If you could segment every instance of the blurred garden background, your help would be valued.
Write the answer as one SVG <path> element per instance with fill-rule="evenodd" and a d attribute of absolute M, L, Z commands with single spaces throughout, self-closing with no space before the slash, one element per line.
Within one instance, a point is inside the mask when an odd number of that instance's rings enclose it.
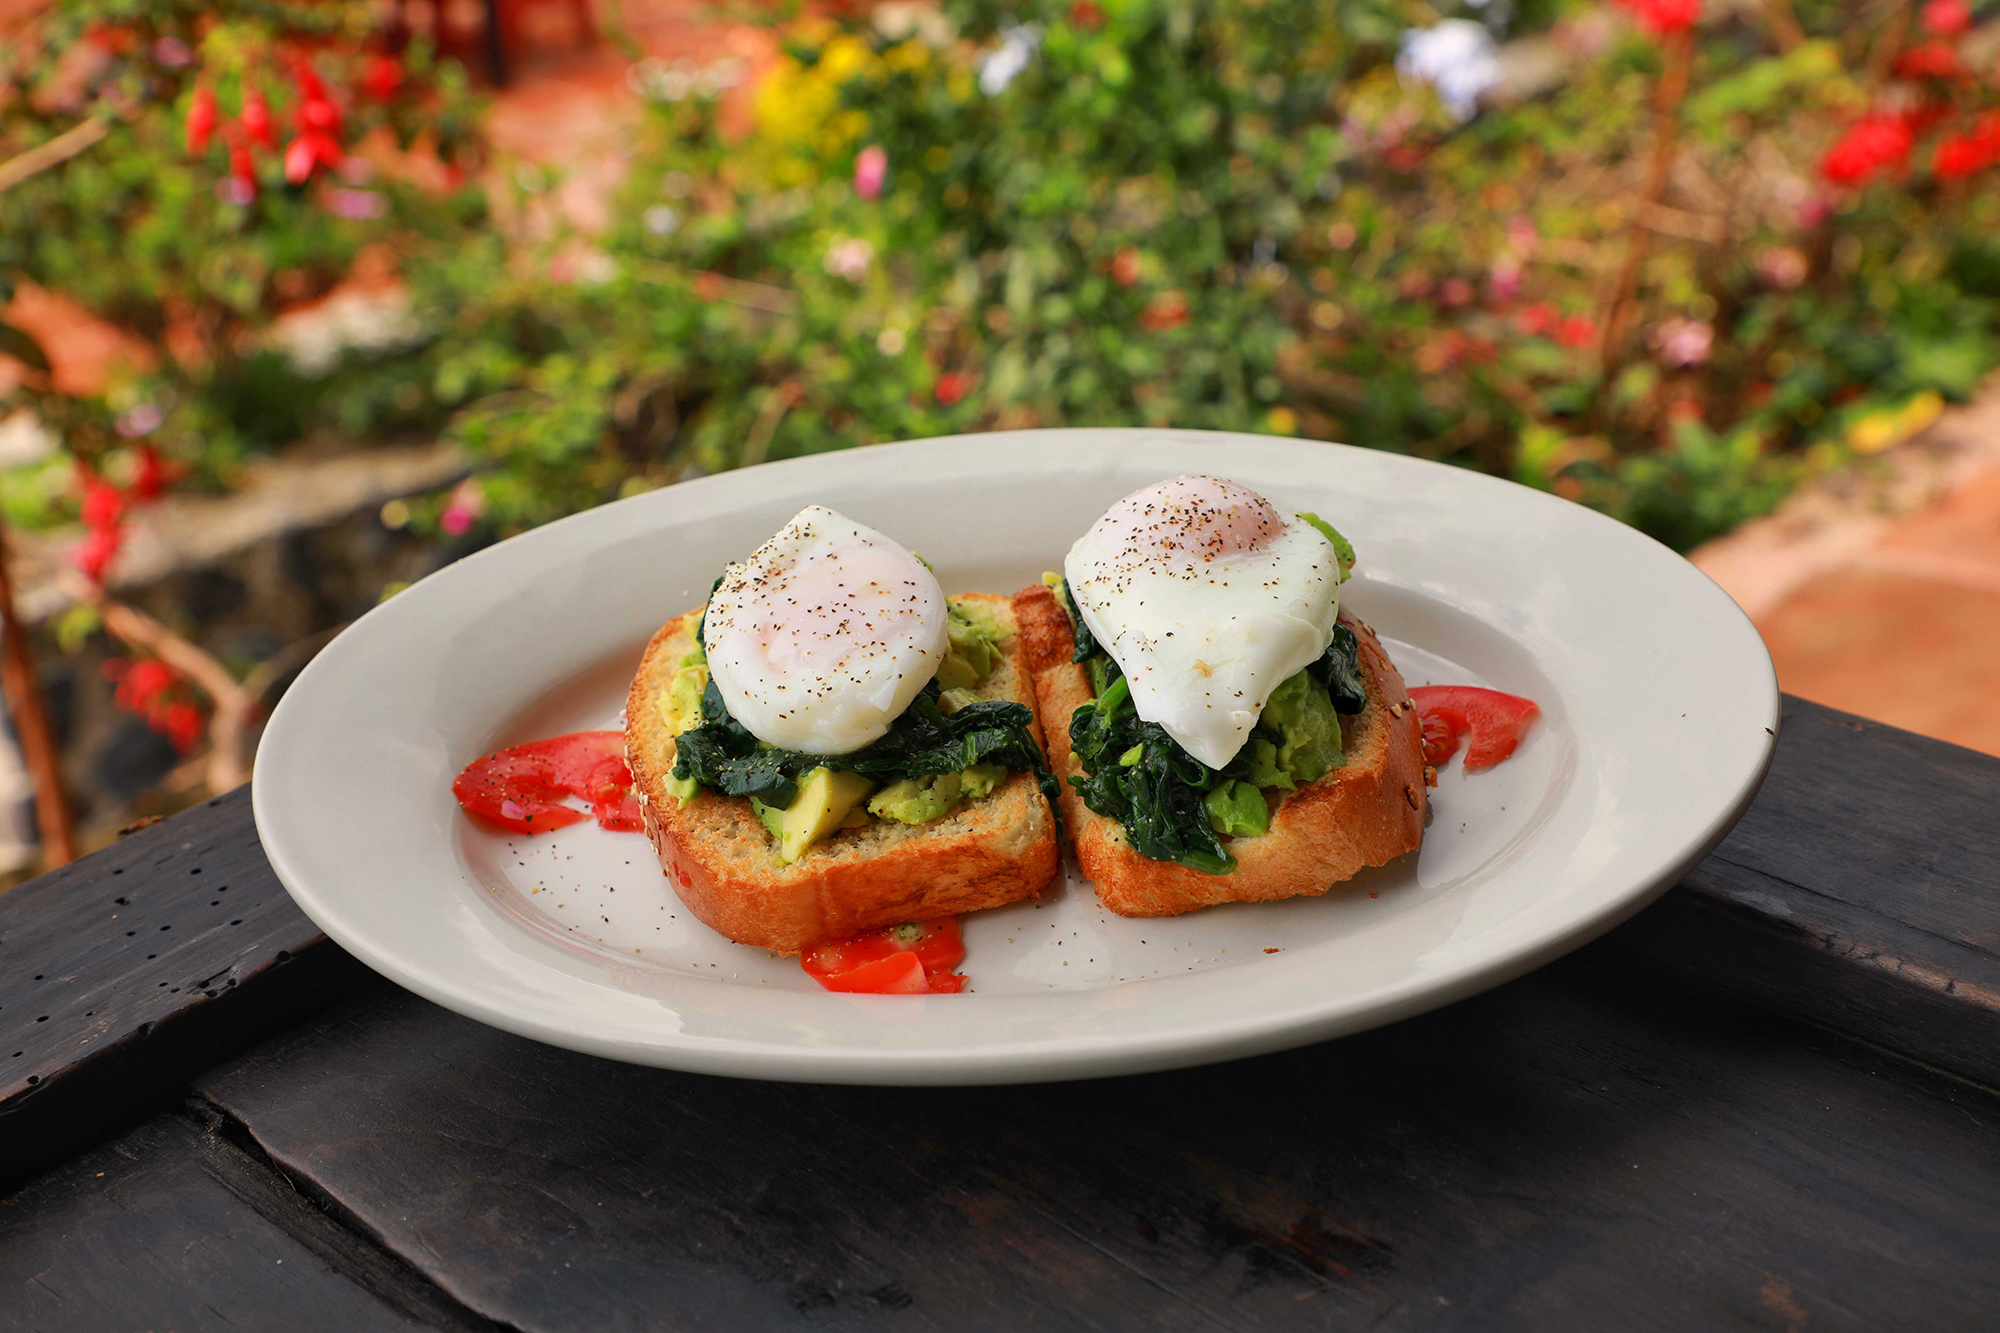
<path fill-rule="evenodd" d="M 1202 427 L 1346 441 L 1496 473 L 1601 510 L 1695 556 L 1757 619 L 1793 692 L 2000 754 L 2000 391 L 1981 392 L 2000 362 L 2000 6 L 1941 0 L 851 0 L 713 5 L 677 0 L 0 0 L 0 513 L 10 551 L 9 698 L 32 678 L 45 704 L 0 746 L 0 869 L 17 877 L 61 853 L 241 782 L 267 709 L 316 650 L 376 602 L 479 545 L 614 498 L 761 461 L 942 433 L 1068 424 Z M 59 771 L 67 810 L 31 801 L 35 769 Z"/>

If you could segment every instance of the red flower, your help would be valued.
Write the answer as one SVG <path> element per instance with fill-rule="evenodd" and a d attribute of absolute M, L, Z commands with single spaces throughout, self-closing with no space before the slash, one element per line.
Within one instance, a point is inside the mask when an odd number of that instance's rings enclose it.
<path fill-rule="evenodd" d="M 302 134 L 294 138 L 287 147 L 284 156 L 284 173 L 287 181 L 295 185 L 303 184 L 312 174 L 317 160 L 313 146 L 308 137 Z"/>
<path fill-rule="evenodd" d="M 230 144 L 230 176 L 241 183 L 243 194 L 252 198 L 256 193 L 256 180 L 254 160 L 247 145 L 241 141 Z"/>
<path fill-rule="evenodd" d="M 1137 250 L 1128 246 L 1120 249 L 1112 259 L 1111 270 L 1115 280 L 1123 287 L 1132 287 L 1140 280 L 1142 271 L 1141 256 Z"/>
<path fill-rule="evenodd" d="M 1928 30 L 1941 36 L 1952 37 L 1963 33 L 1970 27 L 1972 15 L 1968 0 L 1929 0 L 1921 9 L 1922 24 Z"/>
<path fill-rule="evenodd" d="M 157 719 L 149 718 L 149 722 L 166 735 L 177 751 L 185 754 L 199 742 L 204 726 L 204 719 L 201 712 L 194 704 L 182 701 L 168 704 Z"/>
<path fill-rule="evenodd" d="M 1657 35 L 1666 35 L 1684 31 L 1692 27 L 1701 17 L 1701 0 L 1621 0 L 1647 30 Z"/>
<path fill-rule="evenodd" d="M 126 506 L 125 496 L 118 488 L 92 473 L 79 467 L 82 485 L 80 516 L 85 526 L 93 531 L 116 528 L 124 517 Z"/>
<path fill-rule="evenodd" d="M 301 56 L 294 61 L 294 75 L 303 99 L 324 99 L 328 96 L 325 85 L 309 62 Z"/>
<path fill-rule="evenodd" d="M 1597 327 L 1589 316 L 1573 315 L 1564 318 L 1555 329 L 1555 339 L 1560 345 L 1571 348 L 1586 347 L 1598 339 Z"/>
<path fill-rule="evenodd" d="M 401 88 L 405 75 L 404 66 L 398 57 L 385 53 L 375 53 L 368 58 L 360 81 L 363 93 L 374 101 L 383 102 L 391 100 Z"/>
<path fill-rule="evenodd" d="M 949 408 L 962 400 L 969 391 L 971 384 L 970 377 L 956 372 L 947 372 L 939 376 L 934 387 L 934 396 L 940 406 Z"/>
<path fill-rule="evenodd" d="M 1924 77 L 1949 78 L 1960 72 L 1960 63 L 1957 53 L 1943 41 L 1931 40 L 1906 48 L 1898 53 L 1894 62 L 1894 71 L 1899 77 L 1915 79 Z"/>
<path fill-rule="evenodd" d="M 1168 331 L 1187 323 L 1190 316 L 1189 308 L 1185 298 L 1179 291 L 1169 291 L 1154 298 L 1140 315 L 1139 320 L 1142 327 L 1155 332 Z"/>
<path fill-rule="evenodd" d="M 178 674 L 164 662 L 153 657 L 129 661 L 117 659 L 107 664 L 107 670 L 116 676 L 118 682 L 114 695 L 116 704 L 136 713 L 151 714 L 162 701 L 162 697 L 178 682 Z"/>
<path fill-rule="evenodd" d="M 1550 332 L 1557 326 L 1560 318 L 1555 308 L 1547 302 L 1538 302 L 1522 309 L 1516 317 L 1517 328 L 1526 336 L 1541 336 Z"/>
<path fill-rule="evenodd" d="M 1080 29 L 1095 29 L 1101 26 L 1104 18 L 1103 10 L 1095 0 L 1073 0 L 1070 12 L 1070 25 Z"/>
<path fill-rule="evenodd" d="M 311 133 L 336 134 L 341 127 L 342 115 L 337 104 L 325 97 L 314 97 L 303 100 L 296 114 L 296 122 L 301 131 Z"/>
<path fill-rule="evenodd" d="M 121 531 L 115 527 L 91 529 L 72 554 L 72 560 L 81 571 L 95 583 L 102 583 L 107 568 L 117 553 L 122 541 Z"/>
<path fill-rule="evenodd" d="M 285 177 L 293 185 L 304 184 L 320 166 L 336 169 L 344 158 L 339 143 L 328 134 L 310 131 L 300 133 L 286 148 L 284 159 Z"/>
<path fill-rule="evenodd" d="M 2000 161 L 2000 116 L 1989 115 L 1976 124 L 1970 133 L 1944 136 L 1937 144 L 1933 159 L 1933 172 L 1942 179 L 1954 179 L 1971 175 Z"/>
<path fill-rule="evenodd" d="M 205 154 L 217 123 L 217 105 L 213 89 L 203 86 L 197 88 L 192 97 L 185 120 L 186 148 L 190 157 L 199 157 Z"/>
<path fill-rule="evenodd" d="M 267 102 L 261 93 L 253 89 L 244 94 L 240 123 L 250 140 L 268 149 L 275 148 L 276 144 L 272 120 Z"/>
<path fill-rule="evenodd" d="M 169 484 L 178 474 L 178 470 L 165 460 L 151 444 L 141 444 L 137 450 L 137 463 L 131 489 L 134 496 L 143 502 L 158 498 Z"/>
<path fill-rule="evenodd" d="M 1845 185 L 1861 185 L 1885 168 L 1900 168 L 1906 164 L 1912 147 L 1912 132 L 1907 122 L 1899 116 L 1876 114 L 1865 117 L 1851 125 L 1822 161 L 1821 174 L 1830 181 Z"/>

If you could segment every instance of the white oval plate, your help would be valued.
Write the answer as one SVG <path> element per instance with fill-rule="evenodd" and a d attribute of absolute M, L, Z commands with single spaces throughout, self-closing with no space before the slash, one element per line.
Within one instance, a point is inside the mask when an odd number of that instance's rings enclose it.
<path fill-rule="evenodd" d="M 960 437 L 817 456 L 685 483 L 550 524 L 448 567 L 376 608 L 321 653 L 276 708 L 259 750 L 252 796 L 263 848 L 297 903 L 335 942 L 396 983 L 462 1014 L 541 1041 L 621 1060 L 733 1076 L 858 1083 L 953 1084 L 1076 1078 L 1197 1064 L 1304 1044 L 1411 1016 L 1521 974 L 1628 918 L 1710 851 L 1747 806 L 1769 762 L 1780 705 L 1771 660 L 1748 620 L 1710 580 L 1660 544 L 1591 511 L 1505 481 L 1395 454 L 1256 436 L 1137 430 L 1055 430 Z M 948 590 L 1011 592 L 1058 565 L 1071 542 L 1110 503 L 1139 486 L 1186 471 L 1222 474 L 1339 525 L 1360 553 L 1344 602 L 1380 631 L 1408 683 L 1483 683 L 1537 699 L 1544 715 L 1513 760 L 1481 775 L 1446 767 L 1422 851 L 1316 898 L 1139 921 L 1106 914 L 1076 873 L 1042 900 L 967 918 L 969 993 L 936 997 L 845 996 L 819 991 L 795 964 L 727 941 L 693 920 L 673 895 L 645 839 L 581 825 L 539 838 L 506 838 L 471 826 L 448 791 L 458 769 L 498 745 L 616 721 L 638 652 L 659 623 L 700 602 L 725 562 L 744 556 L 806 503 L 826 504 L 898 538 L 934 562 Z"/>

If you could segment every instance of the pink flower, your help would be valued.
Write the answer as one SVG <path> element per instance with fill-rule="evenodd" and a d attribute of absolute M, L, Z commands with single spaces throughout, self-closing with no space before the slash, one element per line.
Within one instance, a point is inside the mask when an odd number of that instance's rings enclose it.
<path fill-rule="evenodd" d="M 1808 265 L 1807 257 L 1795 247 L 1781 246 L 1765 250 L 1756 260 L 1757 271 L 1767 284 L 1779 289 L 1792 289 L 1800 285 L 1807 275 Z"/>
<path fill-rule="evenodd" d="M 830 245 L 823 260 L 823 265 L 828 273 L 858 284 L 867 276 L 875 254 L 873 244 L 864 238 L 841 238 Z"/>
<path fill-rule="evenodd" d="M 370 220 L 384 216 L 387 212 L 387 200 L 376 191 L 345 188 L 336 188 L 328 191 L 325 203 L 329 211 L 340 217 L 351 220 Z"/>
<path fill-rule="evenodd" d="M 485 508 L 483 491 L 476 479 L 468 478 L 455 488 L 448 499 L 439 519 L 440 528 L 449 536 L 458 537 L 465 535 Z"/>
<path fill-rule="evenodd" d="M 1713 326 L 1706 321 L 1675 317 L 1664 322 L 1654 332 L 1653 342 L 1663 361 L 1672 366 L 1691 367 L 1706 361 L 1711 353 L 1714 335 Z"/>
<path fill-rule="evenodd" d="M 878 145 L 871 145 L 862 149 L 856 158 L 854 170 L 854 189 L 863 200 L 872 200 L 879 198 L 884 185 L 888 163 L 886 151 Z"/>

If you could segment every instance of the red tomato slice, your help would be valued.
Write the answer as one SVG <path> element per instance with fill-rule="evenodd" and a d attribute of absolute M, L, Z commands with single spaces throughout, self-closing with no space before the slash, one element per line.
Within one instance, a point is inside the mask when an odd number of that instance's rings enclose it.
<path fill-rule="evenodd" d="M 869 932 L 844 940 L 826 942 L 806 950 L 801 959 L 804 970 L 818 978 L 850 971 L 864 964 L 901 953 L 912 953 L 929 973 L 947 973 L 965 957 L 959 920 L 955 917 L 924 923 L 903 925 Z"/>
<path fill-rule="evenodd" d="M 955 993 L 965 982 L 951 971 L 965 956 L 959 920 L 954 917 L 929 922 L 906 924 L 818 945 L 806 950 L 800 959 L 804 970 L 828 989 L 845 991 L 878 990 L 877 986 L 847 984 L 864 975 L 901 978 L 902 972 L 873 972 L 877 964 L 904 958 L 914 959 L 929 983 L 915 989 L 939 993 Z"/>
<path fill-rule="evenodd" d="M 1423 756 L 1426 764 L 1437 767 L 1447 762 L 1458 749 L 1460 735 L 1443 717 L 1420 714 Z"/>
<path fill-rule="evenodd" d="M 564 803 L 566 797 L 577 797 L 589 802 L 600 825 L 614 831 L 642 830 L 630 772 L 624 761 L 622 733 L 614 731 L 572 733 L 498 751 L 469 764 L 453 781 L 453 793 L 468 814 L 512 832 L 534 835 L 579 822 L 591 816 Z"/>
<path fill-rule="evenodd" d="M 1408 691 L 1417 705 L 1424 730 L 1426 760 L 1434 764 L 1441 761 L 1431 758 L 1434 729 L 1440 727 L 1449 738 L 1449 748 L 1444 751 L 1446 759 L 1456 749 L 1459 736 L 1470 735 L 1464 766 L 1468 772 L 1490 767 L 1510 757 L 1540 710 L 1531 700 L 1488 689 L 1466 686 L 1427 686 Z"/>
<path fill-rule="evenodd" d="M 926 993 L 930 988 L 923 965 L 914 953 L 904 952 L 875 959 L 848 970 L 815 977 L 828 991 L 851 993 L 906 994 Z"/>

